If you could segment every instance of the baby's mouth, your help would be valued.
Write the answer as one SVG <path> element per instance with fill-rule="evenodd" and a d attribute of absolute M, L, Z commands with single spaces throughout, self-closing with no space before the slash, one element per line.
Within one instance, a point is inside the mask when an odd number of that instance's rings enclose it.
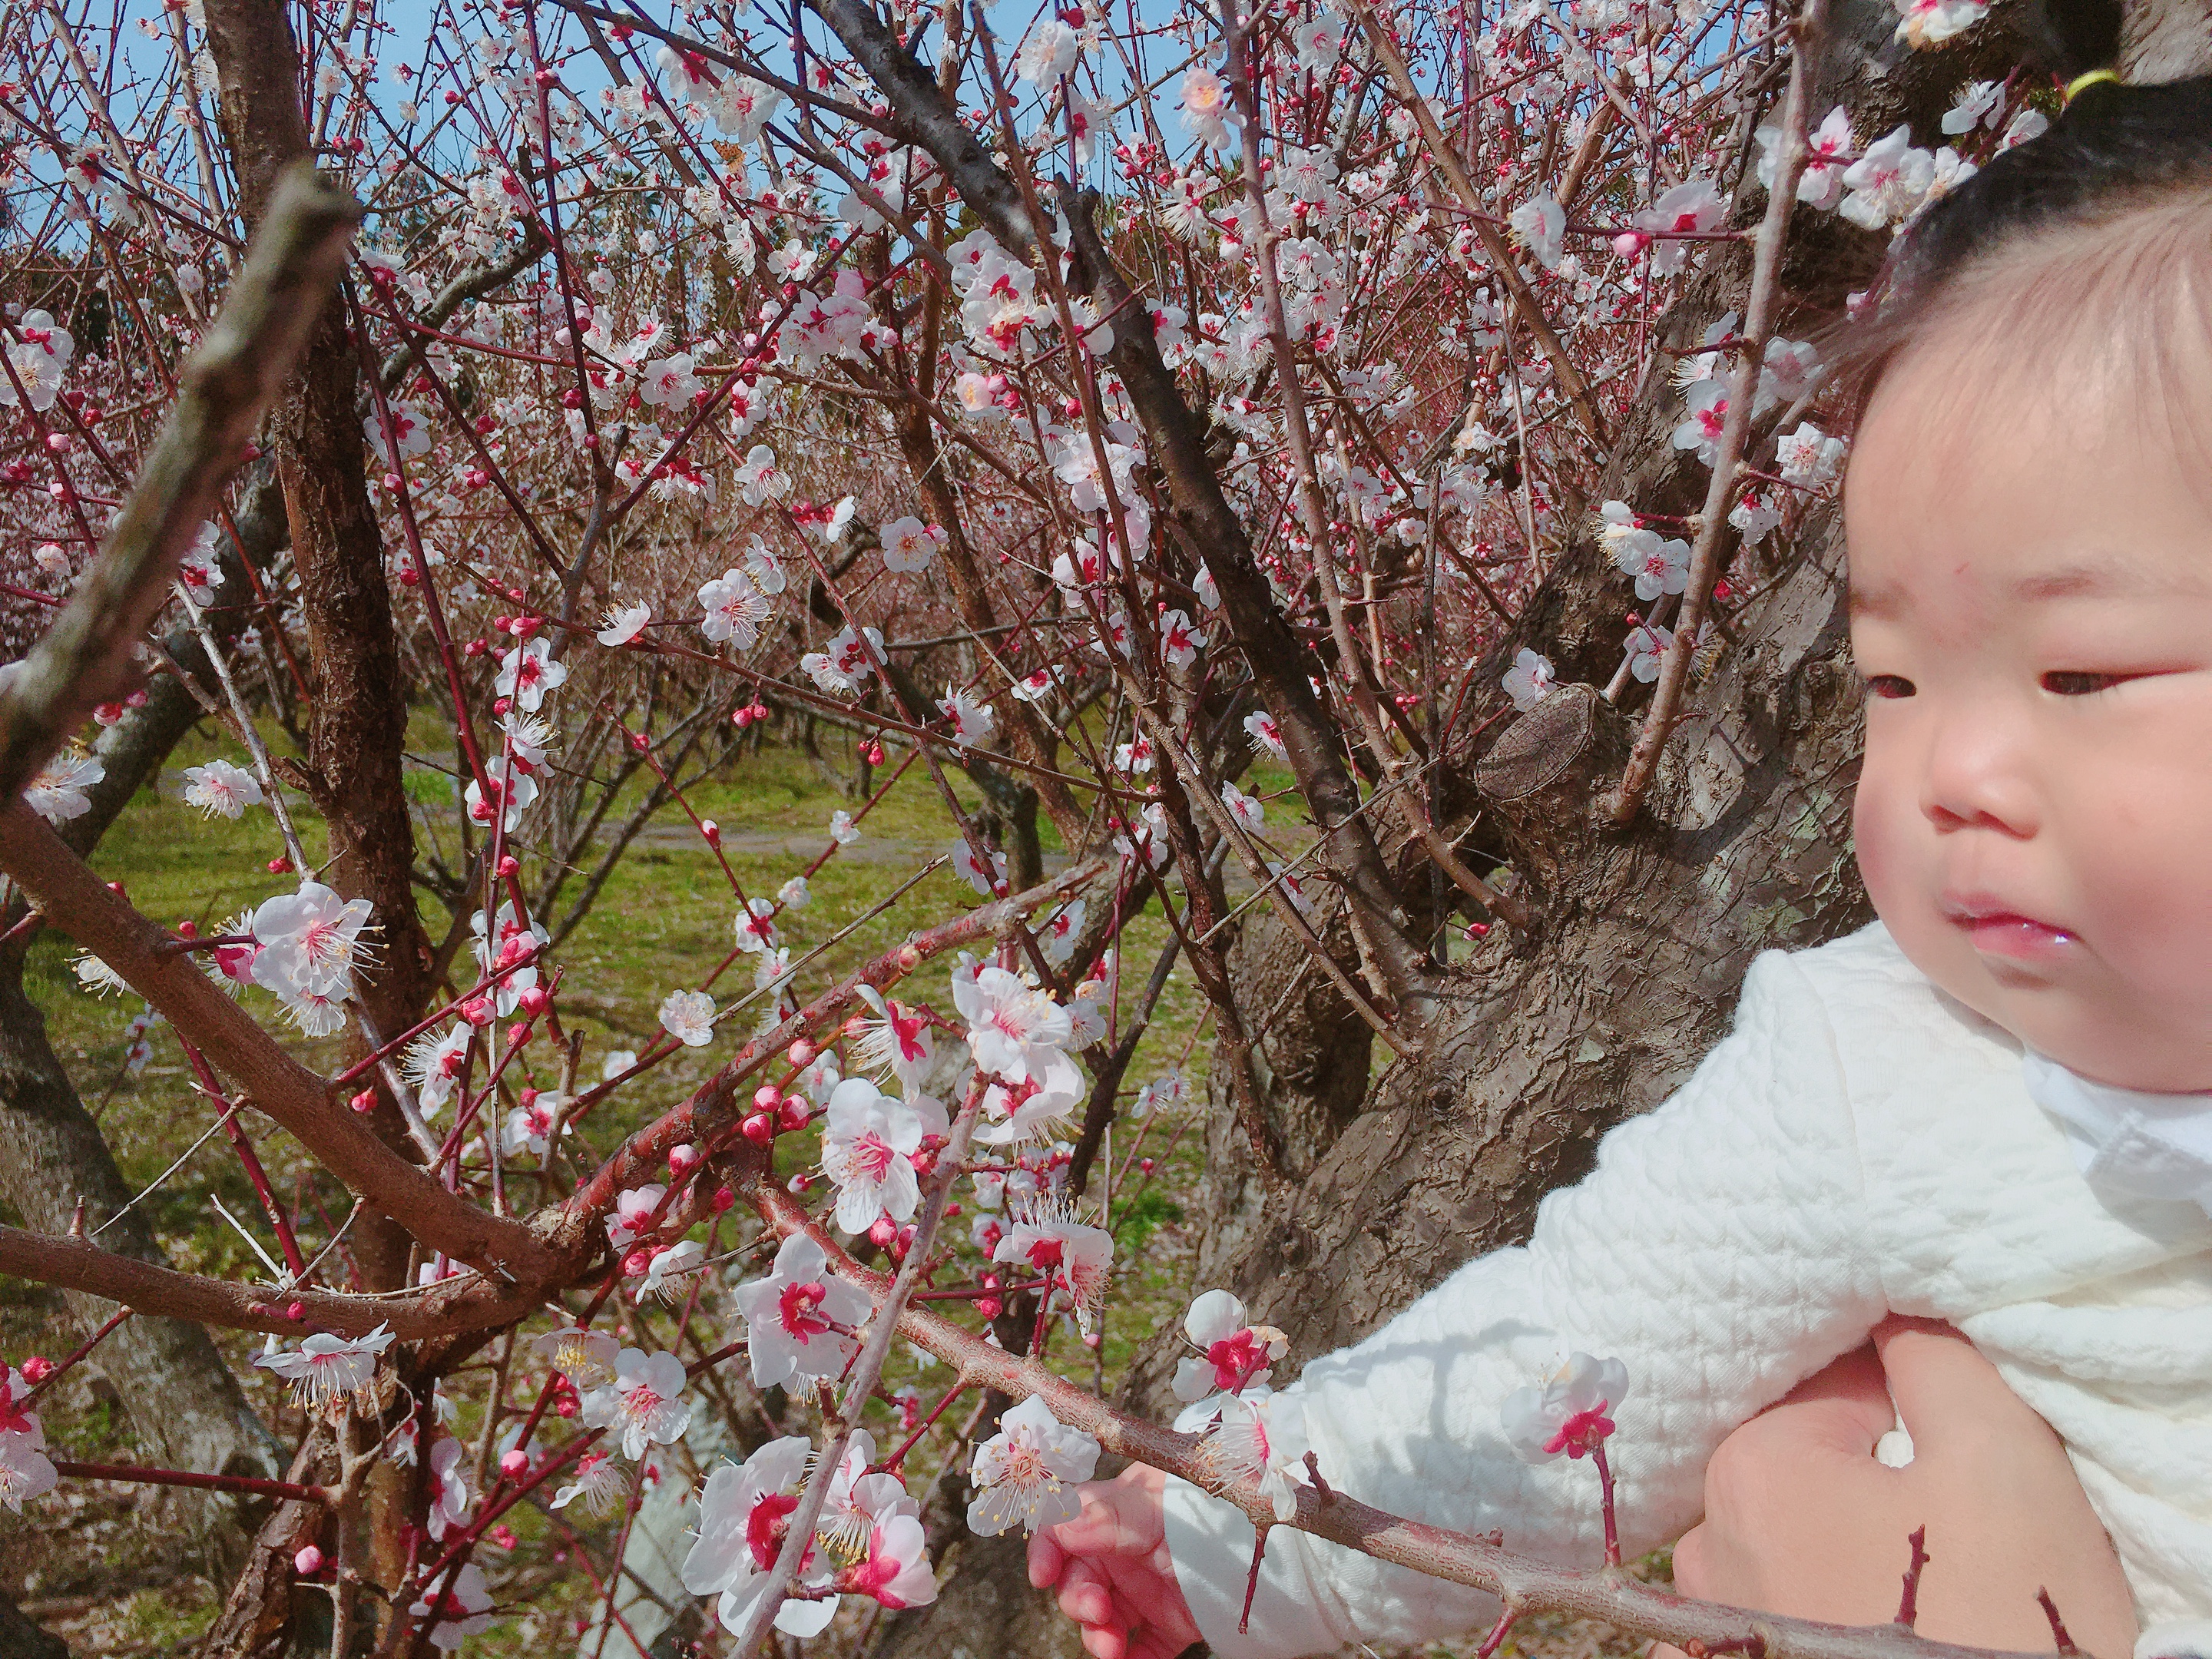
<path fill-rule="evenodd" d="M 2078 945 L 2078 936 L 2067 928 L 2003 908 L 2000 903 L 1977 897 L 1954 900 L 1947 896 L 1942 907 L 1947 920 L 1966 934 L 1975 949 L 1983 954 L 2024 963 L 2050 963 L 2065 959 Z"/>

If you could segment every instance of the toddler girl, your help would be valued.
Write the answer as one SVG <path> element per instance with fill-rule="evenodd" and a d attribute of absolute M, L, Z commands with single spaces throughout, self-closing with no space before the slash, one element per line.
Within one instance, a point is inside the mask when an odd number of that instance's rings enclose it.
<path fill-rule="evenodd" d="M 1295 1388 L 1324 1478 L 1358 1499 L 1567 1563 L 1600 1559 L 1598 1483 L 1584 1462 L 1525 1462 L 1509 1442 L 1500 1406 L 1577 1352 L 1622 1361 L 1630 1382 L 1610 1444 L 1628 1553 L 1674 1539 L 1698 1517 L 1706 1463 L 1729 1433 L 1899 1313 L 1953 1323 L 2057 1433 L 2124 1568 L 2146 1656 L 2200 1650 L 2212 1598 L 2212 80 L 2127 87 L 2086 84 L 2046 135 L 1996 158 L 1909 233 L 1860 354 L 1863 417 L 1844 491 L 1853 651 L 1868 690 L 1864 769 L 1856 793 L 1856 854 L 1881 921 L 1830 946 L 1753 963 L 1731 1035 L 1665 1106 L 1611 1133 L 1588 1180 L 1544 1201 L 1530 1243 L 1473 1261 L 1364 1342 L 1309 1363 Z M 1183 1482 L 1136 1480 L 1111 1489 L 1118 1532 L 1079 1522 L 1034 1546 L 1033 1577 L 1077 1584 L 1093 1652 L 1173 1652 L 1194 1622 L 1222 1659 L 1421 1642 L 1489 1624 L 1490 1599 L 1281 1528 L 1271 1534 L 1247 1634 L 1237 1630 L 1254 1534 L 1239 1512 Z M 1946 1570 L 1943 1540 L 1931 1537 L 1930 1592 Z"/>

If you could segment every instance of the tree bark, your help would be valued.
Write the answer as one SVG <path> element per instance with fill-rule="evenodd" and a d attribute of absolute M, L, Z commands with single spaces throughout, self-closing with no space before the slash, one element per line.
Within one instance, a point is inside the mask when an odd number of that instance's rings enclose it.
<path fill-rule="evenodd" d="M 378 520 L 368 492 L 362 424 L 356 404 L 362 371 L 343 307 L 331 306 L 268 423 L 287 512 L 313 674 L 304 781 L 326 824 L 331 862 L 323 878 L 341 894 L 374 904 L 380 958 L 356 975 L 356 993 L 376 1031 L 396 1032 L 413 1024 L 430 995 L 433 952 L 418 919 L 411 882 L 415 846 L 401 773 L 408 710 Z M 221 118 L 247 227 L 258 222 L 276 172 L 313 150 L 300 96 L 301 59 L 285 8 L 273 0 L 212 0 L 206 11 L 210 47 L 216 63 Z M 409 1243 L 402 1230 L 380 1218 L 364 1218 L 353 1243 L 368 1289 L 392 1289 L 405 1282 Z M 395 1149 L 409 1148 L 404 1126 L 380 1085 L 373 1127 Z"/>

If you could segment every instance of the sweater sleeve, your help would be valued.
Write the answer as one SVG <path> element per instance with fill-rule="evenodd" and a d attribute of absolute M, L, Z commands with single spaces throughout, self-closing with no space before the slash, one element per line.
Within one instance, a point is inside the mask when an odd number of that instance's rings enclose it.
<path fill-rule="evenodd" d="M 1296 1385 L 1323 1478 L 1352 1497 L 1398 1515 L 1476 1534 L 1500 1528 L 1509 1548 L 1565 1564 L 1600 1564 L 1602 1536 L 1597 1475 L 1588 1460 L 1525 1464 L 1504 1438 L 1500 1406 L 1516 1388 L 1544 1382 L 1574 1350 L 1624 1361 L 1631 1382 L 1607 1451 L 1616 1477 L 1624 1550 L 1632 1557 L 1676 1537 L 1702 1513 L 1704 1467 L 1727 1433 L 1828 1361 L 1861 1344 L 1886 1310 L 1876 1266 L 1861 1237 L 1862 1181 L 1850 1105 L 1826 1010 L 1802 969 L 1778 951 L 1752 965 L 1733 1031 L 1668 1103 L 1607 1134 L 1589 1178 L 1543 1200 L 1530 1243 L 1474 1260 L 1358 1345 L 1312 1360 Z M 1266 1659 L 1331 1650 L 1349 1643 L 1416 1644 L 1489 1624 L 1497 1601 L 1283 1527 L 1271 1533 L 1247 1634 L 1237 1631 L 1254 1533 L 1239 1511 L 1186 1482 L 1169 1480 L 1165 1530 L 1178 1579 L 1205 1637 L 1219 1659 Z"/>

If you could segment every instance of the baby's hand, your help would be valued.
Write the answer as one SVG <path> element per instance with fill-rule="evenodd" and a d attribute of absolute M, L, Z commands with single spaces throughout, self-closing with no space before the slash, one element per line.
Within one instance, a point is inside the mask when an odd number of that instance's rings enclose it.
<path fill-rule="evenodd" d="M 1134 1463 L 1113 1481 L 1088 1483 L 1078 1489 L 1083 1511 L 1078 1518 L 1041 1530 L 1029 1542 L 1028 1566 L 1031 1583 L 1040 1588 L 1057 1586 L 1059 1607 L 1082 1627 L 1083 1646 L 1096 1659 L 1172 1659 L 1200 1638 L 1175 1576 L 1164 1537 L 1162 1500 L 1165 1475 L 1147 1466 Z"/>

